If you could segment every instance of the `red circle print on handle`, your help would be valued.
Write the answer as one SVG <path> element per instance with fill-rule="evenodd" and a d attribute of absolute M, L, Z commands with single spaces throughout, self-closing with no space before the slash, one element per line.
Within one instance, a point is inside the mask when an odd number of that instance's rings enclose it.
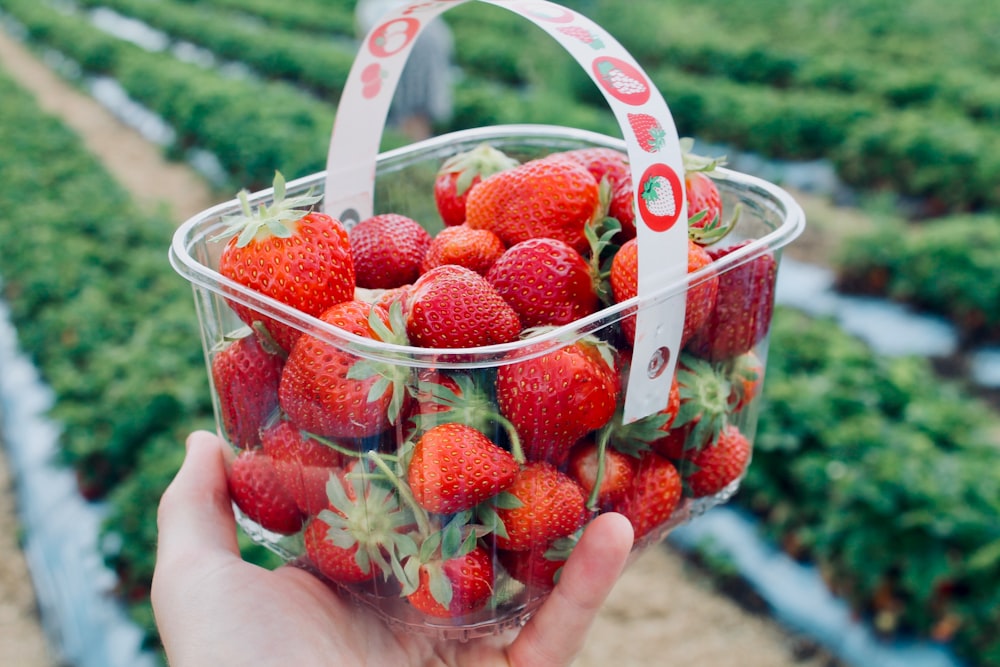
<path fill-rule="evenodd" d="M 662 232 L 671 228 L 676 222 L 680 214 L 683 193 L 681 183 L 675 171 L 665 164 L 657 163 L 652 165 L 645 171 L 639 184 L 638 208 L 641 218 L 650 229 L 657 232 Z"/>
<path fill-rule="evenodd" d="M 413 18 L 399 18 L 390 21 L 377 28 L 370 36 L 368 42 L 368 48 L 373 55 L 381 58 L 393 56 L 406 48 L 419 32 L 420 24 L 418 20 Z"/>
<path fill-rule="evenodd" d="M 649 85 L 645 75 L 631 64 L 617 58 L 609 57 L 596 58 L 593 64 L 593 69 L 599 83 L 615 98 L 625 104 L 636 106 L 644 104 L 649 100 L 651 94 Z"/>

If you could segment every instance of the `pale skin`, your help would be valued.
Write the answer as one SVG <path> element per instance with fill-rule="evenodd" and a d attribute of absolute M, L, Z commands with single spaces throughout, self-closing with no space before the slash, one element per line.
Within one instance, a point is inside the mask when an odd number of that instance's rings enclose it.
<path fill-rule="evenodd" d="M 382 621 L 323 584 L 303 569 L 285 565 L 271 572 L 241 559 L 236 540 L 236 527 L 226 486 L 223 442 L 213 434 L 198 431 L 189 436 L 183 465 L 161 499 L 158 516 L 159 542 L 152 586 L 152 603 L 170 667 L 288 666 L 307 667 L 389 666 L 394 667 L 560 667 L 570 665 L 583 646 L 587 632 L 625 564 L 632 545 L 632 526 L 620 514 L 604 513 L 591 522 L 563 570 L 560 582 L 539 610 L 519 632 L 465 642 L 436 640 L 420 634 L 393 632 Z"/>

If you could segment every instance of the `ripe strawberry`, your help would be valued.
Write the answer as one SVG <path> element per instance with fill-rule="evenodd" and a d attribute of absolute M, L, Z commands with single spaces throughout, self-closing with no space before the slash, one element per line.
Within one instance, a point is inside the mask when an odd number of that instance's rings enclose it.
<path fill-rule="evenodd" d="M 710 175 L 716 168 L 725 164 L 725 157 L 711 158 L 692 153 L 693 140 L 685 137 L 681 142 L 685 172 L 685 194 L 687 201 L 688 228 L 690 238 L 704 246 L 712 245 L 722 240 L 735 226 L 739 217 L 739 207 L 735 208 L 729 220 L 723 220 L 723 204 L 720 192 Z"/>
<path fill-rule="evenodd" d="M 633 485 L 614 509 L 629 519 L 632 524 L 636 541 L 648 535 L 656 528 L 671 518 L 680 500 L 682 492 L 681 477 L 673 463 L 650 451 L 640 459 Z"/>
<path fill-rule="evenodd" d="M 599 304 L 595 281 L 590 265 L 581 254 L 562 241 L 546 238 L 535 238 L 512 245 L 496 262 L 485 277 L 518 315 L 524 327 L 565 325 L 597 311 Z"/>
<path fill-rule="evenodd" d="M 683 352 L 678 363 L 676 381 L 679 385 L 680 401 L 677 416 L 667 437 L 653 444 L 656 451 L 676 461 L 689 457 L 694 453 L 714 443 L 728 425 L 733 410 L 735 398 L 731 384 L 723 369 Z"/>
<path fill-rule="evenodd" d="M 689 340 L 702 328 L 712 312 L 719 288 L 719 278 L 714 275 L 709 275 L 689 287 L 686 296 L 687 301 L 682 336 L 682 345 Z M 638 281 L 638 246 L 635 238 L 625 242 L 615 255 L 612 264 L 610 279 L 615 302 L 619 303 L 636 296 Z M 689 275 L 711 264 L 712 259 L 707 250 L 689 239 L 688 246 L 688 271 Z M 622 320 L 622 330 L 629 344 L 634 344 L 636 317 L 632 315 Z"/>
<path fill-rule="evenodd" d="M 293 498 L 280 483 L 271 458 L 260 450 L 242 450 L 233 461 L 229 471 L 228 484 L 230 496 L 239 509 L 248 517 L 266 529 L 281 534 L 294 534 L 302 528 L 303 517 Z"/>
<path fill-rule="evenodd" d="M 285 198 L 285 181 L 278 173 L 274 180 L 274 202 L 252 211 L 246 191 L 239 192 L 244 214 L 231 217 L 226 230 L 213 240 L 228 240 L 219 260 L 219 271 L 223 276 L 309 315 L 317 316 L 333 305 L 354 298 L 355 276 L 348 234 L 339 221 L 322 213 L 302 210 L 318 201 L 319 197 L 310 196 Z M 283 350 L 289 350 L 301 332 L 293 327 L 273 320 L 242 304 L 230 302 L 231 307 L 248 326 L 260 322 Z"/>
<path fill-rule="evenodd" d="M 417 221 L 402 215 L 389 213 L 377 215 L 360 222 L 350 230 L 349 235 L 356 276 L 357 286 L 372 289 L 387 289 L 409 284 L 417 279 L 424 256 L 431 242 L 431 236 Z"/>
<path fill-rule="evenodd" d="M 536 592 L 546 592 L 554 588 L 562 568 L 576 544 L 582 531 L 579 530 L 569 536 L 557 539 L 550 544 L 541 548 L 524 551 L 497 550 L 497 558 L 511 577 Z"/>
<path fill-rule="evenodd" d="M 443 221 L 446 226 L 456 226 L 465 222 L 466 202 L 469 193 L 481 180 L 501 171 L 518 166 L 519 162 L 485 143 L 476 148 L 453 156 L 442 165 L 435 179 L 434 190 L 435 203 Z"/>
<path fill-rule="evenodd" d="M 497 403 L 503 414 L 516 428 L 527 459 L 547 461 L 559 466 L 565 461 L 571 447 L 586 434 L 605 425 L 614 415 L 621 385 L 618 370 L 610 347 L 590 336 L 538 356 L 499 366 L 496 384 Z"/>
<path fill-rule="evenodd" d="M 278 388 L 284 360 L 281 356 L 267 351 L 259 338 L 254 335 L 247 335 L 230 343 L 213 357 L 211 363 L 212 382 L 218 396 L 220 417 L 224 431 L 232 445 L 249 450 L 260 443 L 260 430 L 270 416 L 278 408 Z"/>
<path fill-rule="evenodd" d="M 388 363 L 364 361 L 340 345 L 335 345 L 308 334 L 301 337 L 292 350 L 286 363 L 279 388 L 280 406 L 297 428 L 322 436 L 331 437 L 359 438 L 381 433 L 397 421 L 407 399 L 405 388 L 408 379 L 405 367 Z M 385 311 L 360 301 L 347 301 L 331 308 L 319 317 L 323 321 L 346 332 L 368 339 L 398 342 L 401 338 L 402 323 L 394 323 L 391 330 Z"/>
<path fill-rule="evenodd" d="M 752 350 L 735 358 L 730 366 L 730 380 L 732 384 L 733 396 L 733 409 L 737 411 L 746 408 L 760 392 L 762 387 L 765 369 L 763 363 L 758 355 Z"/>
<path fill-rule="evenodd" d="M 513 482 L 518 470 L 518 465 L 513 455 L 497 445 L 475 428 L 459 423 L 446 423 L 434 427 L 423 434 L 414 447 L 407 473 L 407 479 L 414 497 L 423 508 L 433 513 L 450 514 L 471 508 L 507 489 Z"/>
<path fill-rule="evenodd" d="M 468 348 L 510 342 L 516 339 L 521 330 L 521 323 L 516 313 L 503 299 L 486 279 L 471 269 L 455 265 L 443 265 L 431 270 L 420 277 L 414 284 L 407 301 L 406 331 L 412 344 L 432 348 Z"/>
<path fill-rule="evenodd" d="M 356 541 L 346 548 L 337 545 L 327 537 L 331 527 L 317 516 L 310 522 L 304 533 L 304 545 L 307 557 L 320 573 L 332 581 L 344 584 L 350 584 L 368 581 L 376 576 L 377 570 L 371 567 L 363 568 L 357 563 L 357 552 L 360 544 Z"/>
<path fill-rule="evenodd" d="M 261 437 L 264 452 L 271 457 L 279 481 L 295 500 L 296 504 L 304 514 L 314 516 L 327 507 L 329 503 L 326 492 L 326 486 L 331 476 L 339 470 L 343 462 L 343 454 L 297 429 L 289 421 L 281 420 L 264 430 Z"/>
<path fill-rule="evenodd" d="M 500 507 L 496 510 L 506 530 L 506 536 L 498 533 L 495 537 L 497 547 L 504 550 L 524 551 L 543 548 L 554 540 L 571 534 L 583 525 L 586 519 L 585 498 L 582 488 L 571 478 L 546 462 L 534 462 L 526 465 L 520 470 L 508 492 L 521 502 L 516 508 Z"/>
<path fill-rule="evenodd" d="M 467 224 L 474 229 L 492 229 L 508 247 L 530 238 L 547 237 L 564 241 L 579 252 L 586 252 L 589 246 L 584 229 L 602 215 L 598 183 L 584 167 L 570 160 L 564 159 L 540 158 L 494 175 L 483 181 L 471 191 L 467 203 Z"/>
<path fill-rule="evenodd" d="M 611 422 L 610 443 L 614 449 L 636 459 L 651 449 L 659 452 L 676 431 L 674 425 L 679 415 L 681 399 L 679 382 L 675 373 L 664 409 L 651 415 L 626 424 L 617 419 Z"/>
<path fill-rule="evenodd" d="M 615 186 L 612 190 L 608 208 L 608 215 L 618 221 L 621 229 L 616 240 L 623 242 L 635 237 L 637 233 L 635 222 L 635 204 L 634 191 L 631 178 Z"/>
<path fill-rule="evenodd" d="M 550 154 L 549 158 L 567 158 L 584 166 L 593 176 L 599 184 L 604 178 L 612 188 L 624 182 L 631 182 L 631 173 L 627 154 L 615 149 L 604 147 L 592 147 L 565 151 Z"/>
<path fill-rule="evenodd" d="M 635 474 L 636 459 L 614 449 L 606 449 L 603 453 L 603 465 L 601 459 L 602 455 L 597 445 L 591 440 L 587 439 L 576 445 L 570 453 L 567 473 L 578 482 L 586 494 L 594 499 L 590 507 L 608 507 L 621 500 L 631 485 Z M 600 479 L 599 487 L 594 491 L 599 475 Z"/>
<path fill-rule="evenodd" d="M 493 563 L 489 553 L 481 547 L 475 547 L 471 552 L 442 561 L 435 560 L 420 566 L 419 575 L 419 584 L 416 590 L 407 596 L 408 601 L 417 609 L 430 616 L 445 618 L 457 617 L 477 611 L 486 605 L 494 591 L 494 572 Z"/>
<path fill-rule="evenodd" d="M 777 264 L 773 255 L 768 253 L 753 258 L 720 274 L 718 280 L 718 296 L 716 302 L 700 332 L 690 342 L 689 349 L 695 354 L 714 361 L 726 360 L 747 352 L 767 335 L 770 327 L 774 303 L 774 288 L 777 270 Z M 711 257 L 716 262 L 745 246 L 749 241 L 733 246 L 708 251 Z"/>
<path fill-rule="evenodd" d="M 741 476 L 749 463 L 751 454 L 750 443 L 735 425 L 729 425 L 720 434 L 716 441 L 696 452 L 688 459 L 678 464 L 688 491 L 695 498 L 713 495 L 720 492 Z"/>
<path fill-rule="evenodd" d="M 505 247 L 500 239 L 492 231 L 485 229 L 473 229 L 466 224 L 443 228 L 432 240 L 421 264 L 421 273 L 425 273 L 438 266 L 449 264 L 456 264 L 470 269 L 484 276 L 496 261 L 505 251 Z"/>
<path fill-rule="evenodd" d="M 379 574 L 387 578 L 401 571 L 401 562 L 413 551 L 414 541 L 410 534 L 414 528 L 414 514 L 400 505 L 396 488 L 384 483 L 367 462 L 358 460 L 342 473 L 333 477 L 326 486 L 330 504 L 310 524 L 304 537 L 307 555 L 320 572 L 333 581 L 344 583 L 354 583 L 371 579 Z"/>

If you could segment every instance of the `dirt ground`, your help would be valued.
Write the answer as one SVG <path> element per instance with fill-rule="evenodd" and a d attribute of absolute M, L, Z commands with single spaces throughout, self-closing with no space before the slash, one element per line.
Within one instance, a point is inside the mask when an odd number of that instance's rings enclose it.
<path fill-rule="evenodd" d="M 787 632 L 765 616 L 748 613 L 729 598 L 712 591 L 710 583 L 671 549 L 664 547 L 647 550 L 627 571 L 604 608 L 577 663 L 581 667 L 615 664 L 627 667 L 650 665 L 709 665 L 713 667 L 819 667 L 832 664 L 829 658 L 815 652 L 808 642 Z M 159 149 L 115 119 L 89 97 L 66 85 L 15 41 L 0 30 L 0 64 L 36 95 L 43 109 L 59 116 L 81 135 L 89 149 L 101 158 L 111 172 L 141 201 L 153 206 L 168 205 L 178 222 L 221 198 L 188 168 L 165 160 Z M 7 469 L 0 449 L 0 664 L 22 667 L 54 667 L 38 621 L 33 591 L 17 541 L 18 525 Z M 809 247 L 817 254 L 823 253 L 823 243 L 810 239 Z"/>

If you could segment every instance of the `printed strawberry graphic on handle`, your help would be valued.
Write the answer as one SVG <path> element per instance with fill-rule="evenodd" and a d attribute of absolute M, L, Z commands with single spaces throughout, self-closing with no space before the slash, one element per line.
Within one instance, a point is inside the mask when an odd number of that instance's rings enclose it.
<path fill-rule="evenodd" d="M 679 217 L 683 195 L 682 186 L 676 172 L 665 164 L 658 163 L 649 167 L 643 175 L 639 185 L 638 205 L 640 217 L 650 229 L 660 232 L 670 229 Z"/>
<path fill-rule="evenodd" d="M 640 147 L 647 152 L 656 153 L 663 149 L 667 140 L 666 132 L 658 120 L 649 114 L 634 114 L 628 113 L 628 118 L 630 125 Z"/>
<path fill-rule="evenodd" d="M 604 49 L 605 45 L 598 35 L 591 31 L 579 26 L 567 26 L 558 28 L 558 31 L 566 35 L 577 39 L 587 45 L 596 50 Z"/>
<path fill-rule="evenodd" d="M 611 57 L 603 57 L 595 60 L 593 64 L 593 70 L 599 83 L 603 86 L 608 93 L 623 103 L 633 106 L 640 106 L 648 101 L 651 93 L 645 77 L 640 71 L 625 61 Z"/>

